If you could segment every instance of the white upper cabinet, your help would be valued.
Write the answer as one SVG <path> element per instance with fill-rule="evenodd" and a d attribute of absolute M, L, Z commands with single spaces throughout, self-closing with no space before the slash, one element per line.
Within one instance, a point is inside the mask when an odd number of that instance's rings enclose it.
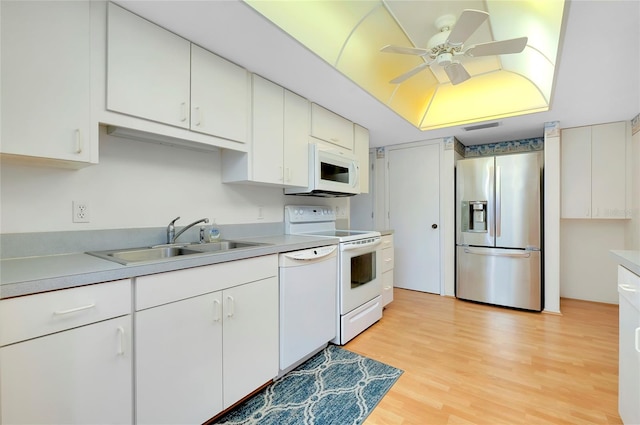
<path fill-rule="evenodd" d="M 256 75 L 253 75 L 252 146 L 253 181 L 274 184 L 283 184 L 284 114 L 284 89 L 277 85 Z"/>
<path fill-rule="evenodd" d="M 316 104 L 311 104 L 311 135 L 314 137 L 344 148 L 350 150 L 354 150 L 354 138 L 353 123 L 346 119 Z"/>
<path fill-rule="evenodd" d="M 252 126 L 251 148 L 249 153 L 227 151 L 223 152 L 223 181 L 228 182 L 247 182 L 260 184 L 284 186 L 308 186 L 308 146 L 310 106 L 307 100 L 255 74 L 252 77 Z"/>
<path fill-rule="evenodd" d="M 109 2 L 108 8 L 107 73 L 107 109 L 118 112 L 184 128 L 189 128 L 190 96 L 190 42 L 152 23 Z"/>
<path fill-rule="evenodd" d="M 196 45 L 185 39 L 110 2 L 106 10 L 107 24 L 105 30 L 96 30 L 95 46 L 106 45 L 106 64 L 101 64 L 100 54 L 94 60 L 93 70 L 97 79 L 106 81 L 106 98 L 97 90 L 96 100 L 100 122 L 110 125 L 109 131 L 116 135 L 153 140 L 205 149 L 209 146 L 246 151 L 249 134 L 250 98 L 250 74 L 244 69 Z M 104 43 L 100 43 L 100 34 L 106 34 Z"/>
<path fill-rule="evenodd" d="M 236 141 L 246 142 L 249 124 L 250 96 L 250 74 L 244 69 L 196 45 L 191 44 L 191 130 Z"/>
<path fill-rule="evenodd" d="M 360 189 L 360 193 L 369 193 L 369 172 L 370 168 L 369 161 L 369 130 L 360 126 L 354 123 L 354 153 L 359 162 L 359 174 L 358 174 Z"/>
<path fill-rule="evenodd" d="M 626 151 L 628 132 L 626 121 L 606 124 L 566 129 L 562 131 L 561 144 L 561 218 L 623 219 L 628 218 L 627 199 L 627 188 Z"/>
<path fill-rule="evenodd" d="M 8 1 L 1 4 L 1 27 L 2 50 L 1 73 L 1 112 L 1 152 L 5 154 L 47 159 L 63 165 L 80 166 L 98 162 L 97 135 L 97 125 L 91 127 L 90 32 L 90 1 Z"/>
<path fill-rule="evenodd" d="M 287 90 L 284 90 L 284 150 L 283 154 L 284 172 L 284 181 L 286 186 L 292 186 L 307 187 L 309 182 L 309 148 L 308 139 L 310 128 L 310 105 L 308 100 Z"/>

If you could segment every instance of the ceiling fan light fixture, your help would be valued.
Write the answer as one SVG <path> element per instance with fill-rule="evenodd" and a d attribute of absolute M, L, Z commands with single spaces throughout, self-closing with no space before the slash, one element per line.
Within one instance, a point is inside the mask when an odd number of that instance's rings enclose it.
<path fill-rule="evenodd" d="M 449 52 L 445 52 L 438 55 L 437 60 L 438 65 L 445 67 L 451 64 L 452 62 L 453 55 Z"/>

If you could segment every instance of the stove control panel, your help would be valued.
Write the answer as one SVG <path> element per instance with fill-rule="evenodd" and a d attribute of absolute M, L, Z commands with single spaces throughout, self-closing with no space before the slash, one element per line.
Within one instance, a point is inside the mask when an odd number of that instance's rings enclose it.
<path fill-rule="evenodd" d="M 292 223 L 323 222 L 330 222 L 336 220 L 336 213 L 331 207 L 323 206 L 303 206 L 287 205 L 285 208 L 285 221 Z"/>

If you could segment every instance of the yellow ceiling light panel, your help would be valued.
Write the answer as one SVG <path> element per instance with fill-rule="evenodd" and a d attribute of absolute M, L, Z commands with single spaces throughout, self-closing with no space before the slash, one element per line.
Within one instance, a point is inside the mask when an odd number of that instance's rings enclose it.
<path fill-rule="evenodd" d="M 349 37 L 352 31 L 358 24 L 372 9 L 380 6 L 380 1 L 370 1 L 364 0 L 356 1 L 307 0 L 285 1 L 255 0 L 245 0 L 246 3 L 275 24 L 313 52 L 332 65 L 334 65 L 345 42 Z"/>
<path fill-rule="evenodd" d="M 423 130 L 439 128 L 513 116 L 547 110 L 548 106 L 545 99 L 535 85 L 522 76 L 506 71 L 499 71 L 484 75 L 477 76 L 458 85 L 441 85 L 420 126 Z"/>
<path fill-rule="evenodd" d="M 438 90 L 439 84 L 435 77 L 428 69 L 407 80 L 398 86 L 393 96 L 387 103 L 389 107 L 405 119 L 417 127 L 419 126 L 423 118 L 424 112 L 428 107 Z"/>
<path fill-rule="evenodd" d="M 354 29 L 344 46 L 341 56 L 335 65 L 337 69 L 365 90 L 385 104 L 396 88 L 388 82 L 406 71 L 424 62 L 418 57 L 410 55 L 394 55 L 381 53 L 380 49 L 384 46 L 390 44 L 408 44 L 409 40 L 386 9 L 381 6 L 371 11 Z"/>
<path fill-rule="evenodd" d="M 535 84 L 549 102 L 552 94 L 556 60 L 559 44 L 565 4 L 564 0 L 521 0 L 519 1 L 494 1 L 488 2 L 488 10 L 491 15 L 492 28 L 495 36 L 499 38 L 511 38 L 523 36 L 528 36 L 527 46 L 522 53 L 514 55 L 505 55 L 501 57 L 503 68 L 523 75 Z"/>

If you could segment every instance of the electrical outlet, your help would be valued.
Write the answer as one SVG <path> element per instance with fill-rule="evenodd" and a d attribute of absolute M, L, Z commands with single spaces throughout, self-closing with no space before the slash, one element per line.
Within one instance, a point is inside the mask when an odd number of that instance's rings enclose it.
<path fill-rule="evenodd" d="M 72 221 L 75 223 L 90 223 L 90 213 L 89 206 L 88 202 L 84 201 L 72 201 L 72 208 L 73 212 Z"/>

